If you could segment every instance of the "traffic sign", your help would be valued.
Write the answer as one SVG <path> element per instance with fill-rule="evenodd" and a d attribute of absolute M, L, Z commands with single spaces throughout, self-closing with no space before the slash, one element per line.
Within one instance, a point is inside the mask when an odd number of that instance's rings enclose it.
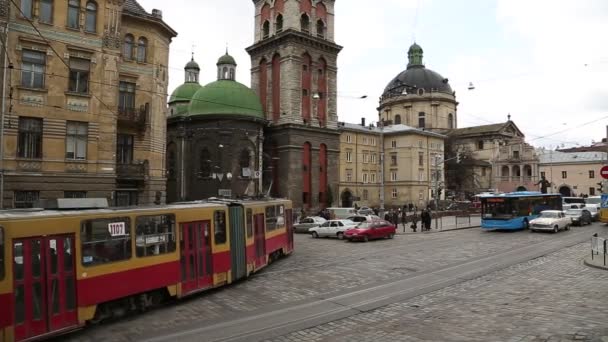
<path fill-rule="evenodd" d="M 608 179 L 608 165 L 601 167 L 600 173 L 601 177 L 605 179 Z"/>

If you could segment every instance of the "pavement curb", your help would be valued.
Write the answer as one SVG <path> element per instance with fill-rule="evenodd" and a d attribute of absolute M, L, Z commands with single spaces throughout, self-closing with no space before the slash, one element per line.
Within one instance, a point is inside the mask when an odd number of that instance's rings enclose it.
<path fill-rule="evenodd" d="M 596 264 L 594 261 L 588 260 L 590 259 L 588 256 L 584 258 L 584 263 L 586 266 L 602 270 L 607 271 L 608 271 L 608 262 L 606 266 Z"/>
<path fill-rule="evenodd" d="M 470 227 L 465 227 L 446 229 L 434 229 L 434 227 L 431 231 L 423 232 L 422 231 L 423 234 L 436 233 L 446 232 L 460 230 L 471 229 L 475 228 L 479 228 L 482 226 L 468 226 Z M 405 233 L 401 232 L 398 232 L 397 235 L 414 235 L 418 234 L 418 236 L 421 232 L 416 231 L 418 232 L 409 232 Z"/>

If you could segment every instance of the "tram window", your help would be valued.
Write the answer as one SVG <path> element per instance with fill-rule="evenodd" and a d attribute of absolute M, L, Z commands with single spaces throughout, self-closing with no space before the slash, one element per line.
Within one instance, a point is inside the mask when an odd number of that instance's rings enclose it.
<path fill-rule="evenodd" d="M 269 206 L 265 208 L 266 220 L 266 231 L 271 231 L 276 229 L 277 220 L 276 215 L 276 210 L 275 206 Z"/>
<path fill-rule="evenodd" d="M 81 228 L 82 265 L 91 266 L 130 259 L 132 254 L 131 247 L 131 233 L 130 218 L 123 218 L 98 219 L 83 221 Z"/>
<path fill-rule="evenodd" d="M 174 252 L 176 248 L 175 233 L 175 219 L 174 215 L 157 215 L 155 216 L 141 216 L 136 218 L 136 253 L 138 257 L 152 256 Z"/>
<path fill-rule="evenodd" d="M 3 227 L 0 227 L 0 280 L 4 279 L 5 272 L 4 259 L 4 232 Z"/>
<path fill-rule="evenodd" d="M 226 215 L 225 211 L 215 211 L 214 214 L 214 220 L 215 244 L 222 244 L 226 243 Z"/>
<path fill-rule="evenodd" d="M 277 205 L 276 208 L 276 216 L 277 216 L 276 220 L 276 224 L 277 228 L 284 228 L 285 226 L 285 213 L 284 206 L 282 205 Z"/>
<path fill-rule="evenodd" d="M 246 224 L 247 234 L 247 238 L 251 238 L 253 235 L 253 218 L 252 209 L 247 209 L 246 214 Z"/>

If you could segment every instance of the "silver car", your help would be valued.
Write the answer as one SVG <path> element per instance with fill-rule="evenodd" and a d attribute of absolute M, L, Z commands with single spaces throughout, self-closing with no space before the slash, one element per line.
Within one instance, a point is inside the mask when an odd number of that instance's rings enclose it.
<path fill-rule="evenodd" d="M 300 220 L 298 224 L 294 224 L 294 232 L 297 233 L 308 233 L 310 228 L 317 227 L 326 222 L 326 221 L 327 220 L 322 217 L 316 216 L 310 216 L 312 217 L 307 217 Z"/>

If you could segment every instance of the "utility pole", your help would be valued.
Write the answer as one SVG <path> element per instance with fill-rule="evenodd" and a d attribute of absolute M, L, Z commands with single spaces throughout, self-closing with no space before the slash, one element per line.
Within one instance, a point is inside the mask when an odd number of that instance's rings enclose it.
<path fill-rule="evenodd" d="M 383 131 L 383 118 L 381 112 L 380 115 L 379 125 L 380 131 L 380 142 L 381 146 L 380 157 L 380 166 L 381 164 L 380 173 L 380 203 L 379 216 L 384 219 L 384 215 L 385 207 L 384 208 L 385 201 L 385 165 L 384 161 L 385 153 L 385 145 Z"/>

